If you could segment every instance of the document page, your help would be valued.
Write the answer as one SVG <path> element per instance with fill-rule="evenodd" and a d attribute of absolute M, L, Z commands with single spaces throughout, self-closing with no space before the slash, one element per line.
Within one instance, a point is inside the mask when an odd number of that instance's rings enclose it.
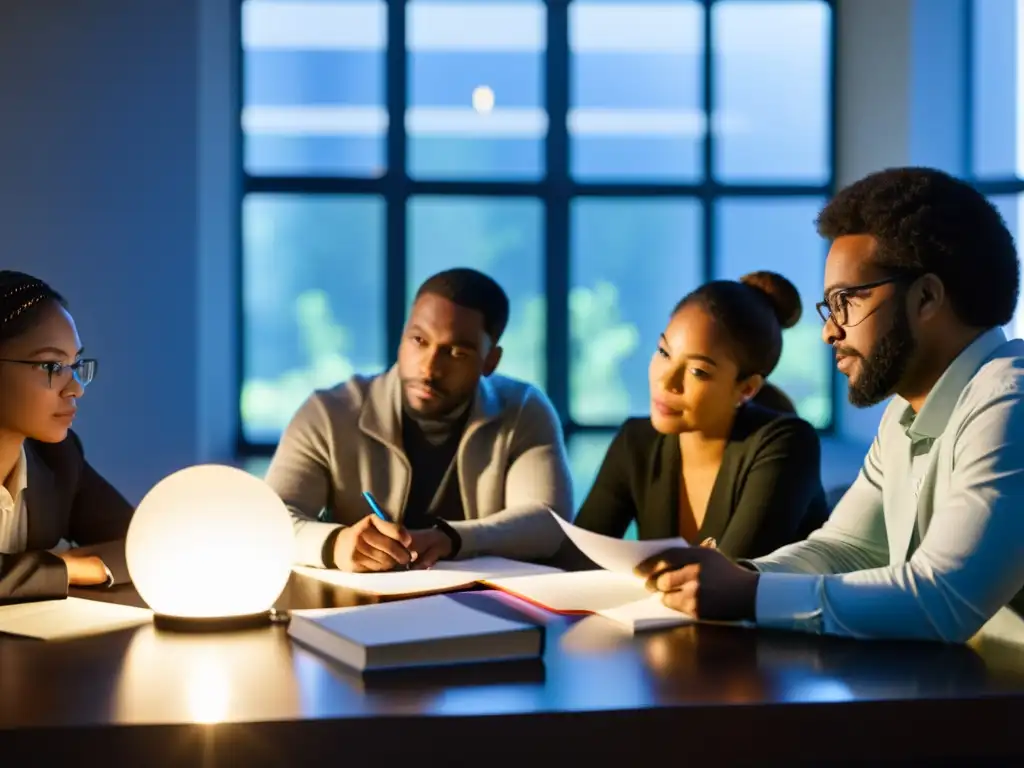
<path fill-rule="evenodd" d="M 632 575 L 635 567 L 648 558 L 669 549 L 688 547 L 688 543 L 683 538 L 659 539 L 641 541 L 627 540 L 601 535 L 575 526 L 552 513 L 566 535 L 579 549 L 586 556 L 600 567 L 613 572 Z"/>
<path fill-rule="evenodd" d="M 649 596 L 643 581 L 635 577 L 601 570 L 487 579 L 485 584 L 510 593 L 549 610 L 561 613 L 592 613 L 645 599 Z"/>
<path fill-rule="evenodd" d="M 408 570 L 371 573 L 353 573 L 336 570 L 297 566 L 292 569 L 301 575 L 364 593 L 382 596 L 404 596 L 420 595 L 468 588 L 489 577 L 504 576 L 515 576 L 562 572 L 558 569 L 496 557 L 480 557 L 457 561 L 441 561 L 429 570 Z"/>
<path fill-rule="evenodd" d="M 589 571 L 506 578 L 489 579 L 484 583 L 551 611 L 563 614 L 596 614 L 615 622 L 634 632 L 676 626 L 691 623 L 695 620 L 690 616 L 666 607 L 662 602 L 661 595 L 648 592 L 642 580 L 636 577 L 604 570 Z"/>
<path fill-rule="evenodd" d="M 675 610 L 664 605 L 661 594 L 650 594 L 643 599 L 608 609 L 597 611 L 599 615 L 616 622 L 636 632 L 678 626 L 692 623 L 696 621 L 692 616 Z"/>
<path fill-rule="evenodd" d="M 59 600 L 51 600 L 0 606 L 0 633 L 45 640 L 65 639 L 116 631 L 149 623 L 152 619 L 152 612 L 146 609 L 72 597 Z"/>

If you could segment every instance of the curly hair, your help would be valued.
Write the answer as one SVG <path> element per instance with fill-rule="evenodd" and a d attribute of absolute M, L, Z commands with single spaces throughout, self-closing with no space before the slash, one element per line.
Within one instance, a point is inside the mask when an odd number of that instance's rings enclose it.
<path fill-rule="evenodd" d="M 842 189 L 821 211 L 816 222 L 819 234 L 830 241 L 845 235 L 871 235 L 878 242 L 873 261 L 887 272 L 898 275 L 935 274 L 942 282 L 956 316 L 967 326 L 987 328 L 1008 324 L 1016 310 L 1019 289 L 1020 271 L 1013 237 L 995 206 L 969 184 L 939 170 L 920 167 L 902 167 L 875 172 Z"/>

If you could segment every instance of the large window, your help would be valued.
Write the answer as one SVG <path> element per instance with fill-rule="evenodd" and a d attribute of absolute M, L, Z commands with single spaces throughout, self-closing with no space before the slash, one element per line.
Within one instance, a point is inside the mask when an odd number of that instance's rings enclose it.
<path fill-rule="evenodd" d="M 966 143 L 967 164 L 978 188 L 987 194 L 1003 215 L 1020 248 L 1024 207 L 1024 44 L 1024 2 L 1020 0 L 973 0 L 968 31 L 972 65 L 968 92 Z M 1024 336 L 1024 314 L 1019 305 L 1015 319 L 1006 330 L 1010 336 Z"/>
<path fill-rule="evenodd" d="M 673 304 L 704 280 L 769 268 L 790 276 L 804 296 L 804 319 L 785 335 L 784 357 L 772 379 L 795 399 L 802 415 L 823 429 L 832 425 L 831 368 L 812 304 L 821 294 L 824 249 L 812 221 L 833 187 L 833 7 L 821 0 L 409 0 L 245 0 L 241 4 L 243 108 L 243 316 L 242 447 L 251 454 L 266 453 L 310 390 L 387 367 L 394 357 L 412 290 L 430 273 L 454 265 L 473 266 L 495 277 L 511 296 L 512 312 L 501 371 L 542 385 L 564 419 L 582 495 L 613 430 L 628 416 L 648 413 L 647 363 Z"/>

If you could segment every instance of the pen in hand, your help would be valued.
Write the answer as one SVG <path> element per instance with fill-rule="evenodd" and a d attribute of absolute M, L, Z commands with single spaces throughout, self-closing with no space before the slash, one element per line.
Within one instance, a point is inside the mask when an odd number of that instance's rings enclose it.
<path fill-rule="evenodd" d="M 375 516 L 384 521 L 393 524 L 394 523 L 384 512 L 377 502 L 374 496 L 369 491 L 365 491 L 361 493 Z M 405 570 L 411 569 L 412 563 L 416 556 L 414 552 L 408 552 L 409 556 L 409 561 L 405 564 L 399 564 L 399 568 Z"/>

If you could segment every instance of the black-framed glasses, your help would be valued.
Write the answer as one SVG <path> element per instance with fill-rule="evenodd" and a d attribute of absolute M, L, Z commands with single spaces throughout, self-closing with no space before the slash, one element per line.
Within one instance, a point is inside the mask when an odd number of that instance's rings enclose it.
<path fill-rule="evenodd" d="M 94 379 L 99 362 L 95 359 L 81 359 L 69 365 L 53 361 L 34 361 L 10 359 L 0 359 L 0 362 L 33 366 L 47 373 L 48 379 L 48 386 L 52 388 L 55 377 L 65 385 L 72 377 L 84 388 Z M 70 371 L 70 377 L 65 373 Z"/>
<path fill-rule="evenodd" d="M 815 307 L 824 324 L 831 319 L 838 327 L 847 327 L 849 320 L 849 303 L 852 296 L 863 291 L 889 284 L 916 279 L 918 275 L 905 274 L 893 276 L 883 279 L 866 283 L 836 289 L 821 302 L 816 303 Z"/>

